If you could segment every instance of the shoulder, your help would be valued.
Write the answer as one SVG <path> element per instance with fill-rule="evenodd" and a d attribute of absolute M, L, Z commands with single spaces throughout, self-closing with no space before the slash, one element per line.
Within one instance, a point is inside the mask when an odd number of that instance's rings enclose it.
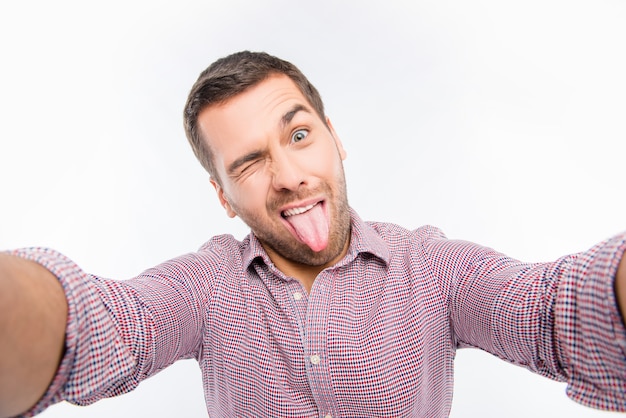
<path fill-rule="evenodd" d="M 229 234 L 223 234 L 214 236 L 200 247 L 197 254 L 212 255 L 221 255 L 225 253 L 233 255 L 237 253 L 242 254 L 249 245 L 250 240 L 248 235 L 241 241 Z"/>
<path fill-rule="evenodd" d="M 442 230 L 434 226 L 426 225 L 413 229 L 409 229 L 393 223 L 383 222 L 366 222 L 366 225 L 373 229 L 379 237 L 389 243 L 395 243 L 404 241 L 408 244 L 423 244 L 429 241 L 436 240 L 446 239 L 446 237 Z"/>
<path fill-rule="evenodd" d="M 201 263 L 205 266 L 209 266 L 217 274 L 219 271 L 230 270 L 235 267 L 241 268 L 245 262 L 246 254 L 250 252 L 250 242 L 249 235 L 242 240 L 239 240 L 229 234 L 215 236 L 201 246 L 197 252 L 190 254 L 191 257 Z"/>
<path fill-rule="evenodd" d="M 246 247 L 246 240 L 242 241 L 237 240 L 231 235 L 221 235 L 213 237 L 201 246 L 197 251 L 184 254 L 168 260 L 144 272 L 142 276 L 161 277 L 166 277 L 173 280 L 189 280 L 193 282 L 199 281 L 200 283 L 213 282 L 216 277 L 229 267 L 242 265 L 242 256 Z"/>

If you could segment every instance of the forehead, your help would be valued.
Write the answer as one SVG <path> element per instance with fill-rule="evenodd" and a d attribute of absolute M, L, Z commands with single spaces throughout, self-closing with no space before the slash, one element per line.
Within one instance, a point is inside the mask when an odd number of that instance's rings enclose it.
<path fill-rule="evenodd" d="M 254 86 L 220 104 L 210 106 L 202 110 L 198 116 L 198 125 L 202 133 L 203 138 L 208 144 L 214 155 L 214 160 L 218 166 L 220 158 L 230 158 L 232 153 L 242 152 L 247 148 L 266 136 L 275 134 L 280 125 L 281 118 L 296 105 L 301 105 L 311 113 L 315 113 L 308 101 L 294 82 L 288 77 L 282 74 L 271 76 Z"/>
<path fill-rule="evenodd" d="M 198 116 L 198 121 L 202 128 L 210 128 L 208 121 L 214 123 L 219 121 L 219 119 L 226 119 L 231 116 L 237 116 L 243 119 L 244 115 L 263 113 L 269 112 L 286 100 L 292 99 L 302 100 L 308 103 L 308 101 L 294 82 L 288 76 L 281 74 L 273 74 L 262 81 L 252 86 L 240 93 L 220 103 L 209 106 L 201 111 Z"/>

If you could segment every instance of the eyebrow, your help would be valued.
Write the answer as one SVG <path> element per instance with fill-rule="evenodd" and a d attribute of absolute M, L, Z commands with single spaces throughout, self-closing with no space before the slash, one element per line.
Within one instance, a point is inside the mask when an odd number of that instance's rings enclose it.
<path fill-rule="evenodd" d="M 255 160 L 263 156 L 266 152 L 258 150 L 259 151 L 254 151 L 243 156 L 237 159 L 228 166 L 227 173 L 231 175 L 240 167 L 250 161 Z"/>
<path fill-rule="evenodd" d="M 250 161 L 256 160 L 264 155 L 266 151 L 257 150 L 246 154 L 232 162 L 227 169 L 227 173 L 231 175 L 236 172 L 238 168 Z M 293 119 L 297 113 L 301 111 L 311 113 L 306 107 L 300 104 L 296 104 L 287 112 L 281 117 L 280 122 L 280 126 L 283 130 Z"/>
<path fill-rule="evenodd" d="M 300 104 L 297 104 L 290 109 L 292 110 L 290 110 L 283 115 L 280 122 L 281 128 L 285 129 L 285 126 L 289 124 L 297 113 L 301 111 L 305 112 L 310 113 L 309 109 L 308 109 L 304 106 Z"/>

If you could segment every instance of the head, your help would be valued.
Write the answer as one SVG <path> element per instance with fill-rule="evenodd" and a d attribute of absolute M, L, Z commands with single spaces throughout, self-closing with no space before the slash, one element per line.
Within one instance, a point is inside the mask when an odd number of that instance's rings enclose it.
<path fill-rule="evenodd" d="M 263 52 L 241 51 L 217 60 L 201 73 L 190 92 L 184 110 L 184 126 L 186 135 L 197 158 L 213 179 L 220 184 L 220 179 L 216 171 L 210 144 L 204 138 L 198 126 L 198 116 L 202 110 L 210 106 L 222 103 L 256 85 L 272 75 L 281 74 L 290 78 L 295 84 L 321 119 L 326 120 L 323 103 L 318 91 L 295 65 Z"/>
<path fill-rule="evenodd" d="M 230 217 L 238 216 L 250 227 L 276 265 L 285 272 L 287 268 L 302 266 L 329 266 L 346 252 L 350 234 L 350 220 L 342 161 L 345 157 L 345 152 L 331 123 L 325 115 L 319 94 L 296 67 L 289 63 L 263 53 L 241 52 L 219 60 L 203 72 L 191 91 L 185 112 L 185 127 L 195 153 L 209 172 L 220 202 Z"/>

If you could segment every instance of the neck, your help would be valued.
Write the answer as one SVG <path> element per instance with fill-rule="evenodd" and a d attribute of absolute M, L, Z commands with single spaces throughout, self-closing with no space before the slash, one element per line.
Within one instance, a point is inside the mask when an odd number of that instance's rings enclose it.
<path fill-rule="evenodd" d="M 349 247 L 349 240 L 347 240 L 341 252 L 331 260 L 324 264 L 319 266 L 302 264 L 286 258 L 276 252 L 272 249 L 262 244 L 269 257 L 277 268 L 285 275 L 297 279 L 304 287 L 310 295 L 314 281 L 321 271 L 335 264 L 343 258 L 347 252 Z"/>

